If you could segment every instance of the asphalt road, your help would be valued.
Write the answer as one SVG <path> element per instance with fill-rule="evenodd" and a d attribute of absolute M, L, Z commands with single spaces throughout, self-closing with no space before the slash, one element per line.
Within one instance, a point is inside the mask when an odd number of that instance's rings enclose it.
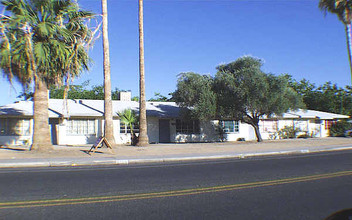
<path fill-rule="evenodd" d="M 332 213 L 344 209 L 352 209 L 352 150 L 319 154 L 309 154 L 293 156 L 282 156 L 182 163 L 123 166 L 58 168 L 22 169 L 0 169 L 0 219 L 281 219 L 323 219 Z"/>

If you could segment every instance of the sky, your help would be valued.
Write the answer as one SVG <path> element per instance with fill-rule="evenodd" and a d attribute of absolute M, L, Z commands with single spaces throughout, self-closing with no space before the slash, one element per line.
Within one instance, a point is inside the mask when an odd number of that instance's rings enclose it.
<path fill-rule="evenodd" d="M 155 91 L 166 96 L 176 88 L 178 74 L 185 72 L 195 72 L 201 74 L 209 74 L 214 76 L 218 65 L 234 61 L 242 56 L 249 55 L 263 59 L 264 63 L 263 71 L 277 75 L 288 73 L 296 80 L 306 79 L 318 86 L 328 81 L 335 83 L 342 87 L 351 84 L 351 76 L 348 61 L 344 26 L 338 19 L 336 15 L 330 14 L 325 15 L 318 7 L 318 0 L 144 0 L 144 22 L 146 93 L 147 99 L 153 98 Z M 138 96 L 139 75 L 138 46 L 138 0 L 108 0 L 108 13 L 112 87 L 121 90 L 132 90 L 132 96 Z M 101 37 L 90 50 L 90 55 L 93 61 L 88 72 L 84 73 L 72 83 L 77 84 L 90 80 L 90 86 L 103 84 L 103 56 Z M 0 78 L 0 105 L 8 104 L 18 100 L 17 96 L 22 92 L 21 87 L 15 83 L 12 87 L 4 78 Z M 101 14 L 101 0 L 79 0 L 81 8 Z"/>

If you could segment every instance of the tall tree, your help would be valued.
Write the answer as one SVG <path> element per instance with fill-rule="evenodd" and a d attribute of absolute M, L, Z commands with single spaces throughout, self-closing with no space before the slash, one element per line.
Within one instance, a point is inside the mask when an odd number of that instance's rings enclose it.
<path fill-rule="evenodd" d="M 115 141 L 114 134 L 112 105 L 111 90 L 111 84 L 110 61 L 109 44 L 108 35 L 108 21 L 107 0 L 102 0 L 103 27 L 103 39 L 104 61 L 104 121 L 105 119 L 104 126 L 104 134 L 105 138 L 109 141 L 111 145 L 115 145 Z"/>
<path fill-rule="evenodd" d="M 68 89 L 66 97 L 69 99 L 81 99 L 100 100 L 104 100 L 104 85 L 95 85 L 90 88 L 87 88 L 88 84 L 89 86 L 89 81 L 86 81 L 79 85 L 70 85 Z M 63 99 L 66 88 L 66 86 L 61 86 L 63 87 L 54 88 L 50 88 L 50 98 L 57 99 Z M 119 100 L 119 89 L 115 88 L 112 92 L 112 100 Z M 26 98 L 31 95 L 29 94 L 23 93 L 22 92 L 21 97 L 23 96 Z"/>
<path fill-rule="evenodd" d="M 249 124 L 254 128 L 258 143 L 262 141 L 261 135 L 259 129 L 259 121 L 261 117 L 265 116 L 269 117 L 273 115 L 280 115 L 291 109 L 296 109 L 304 106 L 300 96 L 289 86 L 289 81 L 285 75 L 277 76 L 264 73 L 261 69 L 263 64 L 260 59 L 248 56 L 239 58 L 235 61 L 228 64 L 221 65 L 217 67 L 218 72 L 215 78 L 214 89 L 217 94 L 218 117 L 226 119 L 236 119 Z"/>
<path fill-rule="evenodd" d="M 154 92 L 154 97 L 149 99 L 148 101 L 159 102 L 165 102 L 170 101 L 168 97 L 165 96 L 158 92 Z"/>
<path fill-rule="evenodd" d="M 330 83 L 332 82 L 327 82 L 317 87 L 313 84 L 308 81 L 309 80 L 304 79 L 300 81 L 293 80 L 291 76 L 286 75 L 290 82 L 291 87 L 300 95 L 302 96 L 304 103 L 308 109 L 329 112 L 341 114 L 351 115 L 352 111 L 352 105 L 351 86 L 347 86 L 344 88 L 339 87 L 335 84 Z"/>
<path fill-rule="evenodd" d="M 143 0 L 139 0 L 139 70 L 140 74 L 139 87 L 140 91 L 139 106 L 140 115 L 139 122 L 140 125 L 138 141 L 137 145 L 140 146 L 144 146 L 148 145 L 149 142 L 147 132 L 146 106 L 145 87 L 145 78 L 144 57 L 144 40 L 143 19 Z"/>
<path fill-rule="evenodd" d="M 319 3 L 319 8 L 325 12 L 329 12 L 337 15 L 340 21 L 345 25 L 345 29 L 347 46 L 349 62 L 351 74 L 351 82 L 352 80 L 352 54 L 351 36 L 352 32 L 351 28 L 352 12 L 352 0 L 320 0 Z"/>
<path fill-rule="evenodd" d="M 301 98 L 289 85 L 289 81 L 286 75 L 276 76 L 262 72 L 261 68 L 262 64 L 262 60 L 252 57 L 242 57 L 235 61 L 228 64 L 221 65 L 217 67 L 218 71 L 214 79 L 213 77 L 191 73 L 181 74 L 178 80 L 177 89 L 173 94 L 173 98 L 182 106 L 186 107 L 191 111 L 191 115 L 200 119 L 237 120 L 250 124 L 254 128 L 258 142 L 262 141 L 261 135 L 259 129 L 259 121 L 261 117 L 274 115 L 279 115 L 291 109 L 295 109 L 302 106 Z"/>
<path fill-rule="evenodd" d="M 212 77 L 207 75 L 200 75 L 196 73 L 190 72 L 179 74 L 177 82 L 177 89 L 172 95 L 172 99 L 176 101 L 181 107 L 192 109 L 192 112 L 186 111 L 182 112 L 192 118 L 196 118 L 202 120 L 210 119 L 215 117 L 216 113 L 216 95 L 213 89 L 213 85 L 214 81 Z"/>
<path fill-rule="evenodd" d="M 89 58 L 87 52 L 87 44 L 89 44 L 92 35 L 90 30 L 85 22 L 89 19 L 93 17 L 92 13 L 81 10 L 76 2 L 71 0 L 4 0 L 0 3 L 5 7 L 6 13 L 1 15 L 0 26 L 1 39 L 0 46 L 0 66 L 5 76 L 11 83 L 14 78 L 26 88 L 32 83 L 34 84 L 34 103 L 33 107 L 34 121 L 33 139 L 31 149 L 34 150 L 48 150 L 52 149 L 48 119 L 48 86 L 61 84 L 66 80 L 79 75 L 81 71 L 88 68 Z"/>

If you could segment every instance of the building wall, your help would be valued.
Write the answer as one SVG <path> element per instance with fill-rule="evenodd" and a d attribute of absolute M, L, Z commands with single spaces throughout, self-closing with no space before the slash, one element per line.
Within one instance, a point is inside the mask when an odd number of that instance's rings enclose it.
<path fill-rule="evenodd" d="M 31 135 L 29 136 L 0 136 L 0 145 L 10 146 L 13 145 L 23 145 L 27 146 L 31 145 L 32 141 L 32 137 Z"/>
<path fill-rule="evenodd" d="M 179 143 L 192 142 L 208 142 L 217 141 L 219 140 L 219 136 L 216 131 L 216 123 L 213 121 L 201 121 L 200 124 L 200 133 L 198 134 L 187 134 L 177 133 L 176 130 L 176 120 L 172 120 L 173 123 L 171 123 L 170 131 L 171 135 L 171 142 Z"/>
<path fill-rule="evenodd" d="M 262 130 L 261 128 L 261 134 L 263 139 L 272 139 L 279 138 L 277 133 L 286 126 L 300 129 L 300 133 L 299 131 L 297 135 L 302 135 L 306 134 L 313 137 L 327 137 L 329 136 L 329 132 L 325 128 L 324 120 L 314 119 L 283 119 L 277 121 L 277 130 L 268 132 Z M 261 127 L 263 123 L 264 122 L 269 120 L 263 120 L 260 123 Z"/>
<path fill-rule="evenodd" d="M 176 119 L 170 119 L 170 141 L 175 143 L 192 142 L 209 142 L 220 141 L 219 133 L 216 128 L 219 122 L 215 120 L 213 121 L 204 121 L 200 122 L 200 134 L 181 134 L 176 132 Z M 98 137 L 102 136 L 104 132 L 104 120 L 101 118 L 95 118 L 95 128 L 96 134 L 92 135 L 67 135 L 67 119 L 63 120 L 61 124 L 56 124 L 57 145 L 77 145 L 94 144 Z M 329 133 L 328 129 L 325 129 L 326 120 L 307 119 L 301 120 L 286 119 L 277 121 L 277 131 L 287 126 L 293 126 L 301 128 L 303 134 L 306 131 L 309 135 L 313 135 L 315 137 L 327 137 Z M 256 136 L 254 130 L 251 125 L 239 122 L 239 132 L 227 133 L 225 135 L 225 141 L 236 141 L 240 138 L 244 138 L 246 141 L 251 140 L 256 140 Z M 31 145 L 32 141 L 33 125 L 33 118 L 30 121 L 30 135 L 24 136 L 0 136 L 0 145 Z M 159 143 L 159 128 L 159 118 L 155 117 L 147 117 L 148 129 L 149 143 Z M 131 134 L 120 134 L 120 119 L 113 119 L 115 139 L 117 144 L 128 144 L 131 140 Z M 262 139 L 272 139 L 273 132 L 266 132 L 261 130 Z"/>
<path fill-rule="evenodd" d="M 81 135 L 67 134 L 67 119 L 64 119 L 61 124 L 56 125 L 57 133 L 58 137 L 57 139 L 58 145 L 78 145 L 93 144 L 96 142 L 97 138 L 101 136 L 103 131 L 103 123 L 101 119 L 95 119 L 95 128 L 96 134 L 88 135 Z"/>
<path fill-rule="evenodd" d="M 200 122 L 200 134 L 182 134 L 176 133 L 176 125 L 172 126 L 171 133 L 171 141 L 174 142 L 178 143 L 191 142 L 209 142 L 220 141 L 220 135 L 217 129 L 219 122 L 218 120 L 214 120 L 212 121 L 204 121 Z M 236 141 L 239 139 L 251 140 L 255 139 L 255 135 L 253 136 L 252 132 L 255 132 L 254 131 L 249 124 L 239 122 L 239 132 L 235 132 L 227 133 L 224 134 L 224 141 Z"/>
<path fill-rule="evenodd" d="M 27 135 L 10 135 L 8 136 L 4 135 L 0 135 L 0 145 L 10 146 L 11 145 L 24 145 L 28 146 L 32 144 L 32 143 L 33 125 L 34 127 L 33 119 L 30 119 L 29 122 L 29 134 Z"/>
<path fill-rule="evenodd" d="M 147 120 L 147 129 L 149 141 L 151 143 L 158 143 L 159 141 L 159 126 L 158 121 L 159 119 L 155 117 L 148 117 Z M 115 131 L 115 140 L 117 144 L 130 144 L 131 142 L 131 134 L 129 133 L 120 133 L 120 120 L 117 119 L 116 121 L 116 125 L 117 129 Z"/>
<path fill-rule="evenodd" d="M 239 122 L 239 132 L 229 133 L 226 134 L 226 140 L 229 141 L 236 141 L 243 138 L 248 141 L 249 140 L 255 140 L 256 138 L 254 129 L 250 129 L 252 128 L 252 126 L 246 123 Z"/>
<path fill-rule="evenodd" d="M 159 141 L 159 118 L 155 117 L 148 117 L 147 120 L 147 129 L 149 141 L 149 143 L 158 143 Z"/>

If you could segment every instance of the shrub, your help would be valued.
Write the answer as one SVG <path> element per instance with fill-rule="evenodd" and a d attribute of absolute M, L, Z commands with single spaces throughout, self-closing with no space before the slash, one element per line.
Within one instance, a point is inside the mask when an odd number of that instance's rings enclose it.
<path fill-rule="evenodd" d="M 269 134 L 269 139 L 271 140 L 275 140 L 279 137 L 278 132 L 274 132 L 274 133 Z"/>
<path fill-rule="evenodd" d="M 306 133 L 298 135 L 297 138 L 305 138 L 303 139 L 308 138 L 312 137 L 312 135 L 309 135 L 306 131 Z"/>
<path fill-rule="evenodd" d="M 217 131 L 219 137 L 219 141 L 222 142 L 226 141 L 226 133 L 224 129 L 221 125 L 214 125 L 215 131 Z"/>
<path fill-rule="evenodd" d="M 297 137 L 297 133 L 301 131 L 299 130 L 301 129 L 295 128 L 292 126 L 285 126 L 285 127 L 280 130 L 279 130 L 278 134 L 281 139 L 295 138 Z"/>
<path fill-rule="evenodd" d="M 334 123 L 333 123 L 330 129 L 330 136 L 333 137 L 345 137 L 346 135 L 346 131 L 352 129 L 352 124 L 350 122 L 344 121 L 338 121 Z"/>

